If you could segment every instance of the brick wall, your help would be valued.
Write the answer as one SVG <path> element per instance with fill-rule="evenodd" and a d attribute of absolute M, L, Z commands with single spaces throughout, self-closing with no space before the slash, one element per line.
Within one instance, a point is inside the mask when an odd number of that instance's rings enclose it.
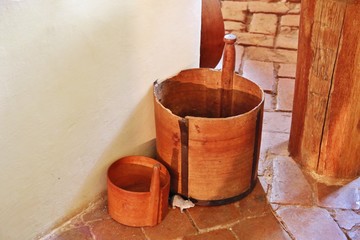
<path fill-rule="evenodd" d="M 224 20 L 225 30 L 234 34 L 238 37 L 237 43 L 246 46 L 259 46 L 272 48 L 291 49 L 297 50 L 298 33 L 299 29 L 300 0 L 287 0 L 286 2 L 282 1 L 274 1 L 270 2 L 260 1 L 222 1 L 222 12 Z"/>
<path fill-rule="evenodd" d="M 237 43 L 236 47 L 237 53 L 236 71 L 248 78 L 256 82 L 265 90 L 267 100 L 266 109 L 278 111 L 291 111 L 296 67 L 300 12 L 300 0 L 240 0 L 234 1 L 226 0 L 222 0 L 221 5 L 225 28 L 226 33 L 234 33 L 237 37 Z"/>

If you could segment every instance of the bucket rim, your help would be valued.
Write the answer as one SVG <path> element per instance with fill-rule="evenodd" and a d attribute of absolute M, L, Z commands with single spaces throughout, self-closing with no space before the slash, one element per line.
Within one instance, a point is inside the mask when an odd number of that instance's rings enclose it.
<path fill-rule="evenodd" d="M 241 78 L 246 81 L 251 83 L 252 84 L 259 90 L 261 95 L 260 102 L 254 107 L 250 110 L 244 113 L 235 115 L 234 116 L 222 117 L 211 118 L 192 116 L 188 116 L 182 117 L 177 115 L 173 113 L 171 109 L 167 108 L 161 103 L 157 97 L 156 90 L 157 86 L 167 81 L 169 81 L 175 77 L 183 73 L 191 71 L 207 71 L 221 73 L 221 69 L 205 68 L 188 68 L 190 69 L 185 69 L 180 71 L 172 76 L 166 79 L 160 81 L 158 80 L 154 81 L 153 86 L 153 95 L 156 102 L 159 105 L 173 116 L 177 117 L 179 119 L 199 119 L 217 121 L 229 120 L 232 119 L 246 116 L 251 114 L 261 108 L 261 107 L 264 103 L 265 99 L 265 93 L 263 89 L 256 83 L 242 76 L 238 73 L 234 72 L 234 75 Z"/>
<path fill-rule="evenodd" d="M 147 160 L 145 161 L 153 162 L 160 165 L 160 173 L 165 175 L 165 184 L 161 187 L 160 188 L 160 192 L 164 191 L 168 188 L 170 187 L 170 174 L 168 170 L 163 164 L 156 160 L 156 159 L 144 156 L 138 155 L 131 155 L 129 156 L 121 157 L 115 161 L 108 167 L 107 172 L 107 184 L 112 186 L 115 191 L 122 192 L 136 196 L 143 196 L 150 195 L 151 193 L 149 189 L 149 191 L 141 192 L 127 190 L 116 185 L 111 179 L 109 174 L 111 170 L 114 166 L 127 159 L 132 158 L 130 159 L 137 158 L 142 158 Z M 163 172 L 161 170 L 164 169 Z M 108 191 L 109 193 L 109 188 Z"/>

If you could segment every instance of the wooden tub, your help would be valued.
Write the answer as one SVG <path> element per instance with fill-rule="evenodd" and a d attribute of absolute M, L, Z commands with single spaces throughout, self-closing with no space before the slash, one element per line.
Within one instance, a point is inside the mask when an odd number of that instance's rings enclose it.
<path fill-rule="evenodd" d="M 110 216 L 116 221 L 125 225 L 136 227 L 147 226 L 152 226 L 156 225 L 162 221 L 168 212 L 168 201 L 170 185 L 170 176 L 165 166 L 153 159 L 142 156 L 128 156 L 118 160 L 111 165 L 108 170 L 108 178 L 107 182 L 108 190 L 108 207 Z"/>
<path fill-rule="evenodd" d="M 225 40 L 225 50 L 223 71 L 203 68 L 185 70 L 173 77 L 159 83 L 155 81 L 154 88 L 155 117 L 156 129 L 156 143 L 158 160 L 168 167 L 171 175 L 171 192 L 179 194 L 194 201 L 198 205 L 218 205 L 233 202 L 249 194 L 255 185 L 257 174 L 257 166 L 260 148 L 264 100 L 264 93 L 258 85 L 234 73 L 235 51 L 234 47 L 235 37 L 226 35 Z"/>

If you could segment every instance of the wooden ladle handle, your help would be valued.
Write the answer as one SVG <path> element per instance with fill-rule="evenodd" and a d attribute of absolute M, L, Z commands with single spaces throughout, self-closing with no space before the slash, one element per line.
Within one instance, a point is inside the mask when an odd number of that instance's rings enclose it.
<path fill-rule="evenodd" d="M 233 86 L 233 76 L 235 68 L 235 48 L 234 44 L 236 41 L 236 36 L 232 34 L 228 34 L 224 36 L 224 40 L 225 44 L 224 49 L 223 63 L 222 68 L 221 87 L 224 89 L 228 90 L 232 90 Z"/>
<path fill-rule="evenodd" d="M 150 186 L 150 202 L 149 206 L 151 214 L 152 219 L 152 223 L 155 225 L 157 224 L 159 215 L 159 211 L 160 205 L 159 207 L 160 199 L 160 190 L 161 186 L 160 177 L 160 163 L 159 165 L 158 163 L 153 166 L 153 170 L 152 175 Z"/>
<path fill-rule="evenodd" d="M 233 112 L 233 80 L 235 65 L 235 48 L 234 44 L 236 41 L 236 36 L 232 34 L 227 34 L 224 38 L 225 45 L 224 50 L 223 62 L 221 80 L 221 93 L 220 116 L 223 117 L 227 117 L 232 116 Z"/>

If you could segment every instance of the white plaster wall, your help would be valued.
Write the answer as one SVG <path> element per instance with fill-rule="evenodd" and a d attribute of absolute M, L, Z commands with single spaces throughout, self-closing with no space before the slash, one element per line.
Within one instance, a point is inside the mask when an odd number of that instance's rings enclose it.
<path fill-rule="evenodd" d="M 0 239 L 32 239 L 53 226 L 64 217 L 68 216 L 94 199 L 106 190 L 106 168 L 117 158 L 130 154 L 149 155 L 153 154 L 155 134 L 153 118 L 152 83 L 157 79 L 164 79 L 183 69 L 198 66 L 200 38 L 201 0 L 107 0 L 44 0 L 22 1 L 0 0 L 0 191 Z"/>

